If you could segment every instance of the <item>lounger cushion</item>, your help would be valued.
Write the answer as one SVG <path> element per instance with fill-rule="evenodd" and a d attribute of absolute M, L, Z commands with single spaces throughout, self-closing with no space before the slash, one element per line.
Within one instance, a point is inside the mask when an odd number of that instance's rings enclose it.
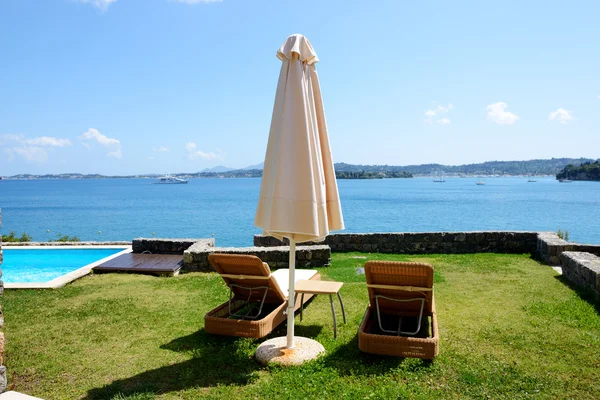
<path fill-rule="evenodd" d="M 275 271 L 270 275 L 274 278 L 283 294 L 287 297 L 289 296 L 289 269 L 280 269 Z M 309 280 L 319 272 L 315 270 L 296 269 L 295 272 L 295 281 L 304 280 Z"/>

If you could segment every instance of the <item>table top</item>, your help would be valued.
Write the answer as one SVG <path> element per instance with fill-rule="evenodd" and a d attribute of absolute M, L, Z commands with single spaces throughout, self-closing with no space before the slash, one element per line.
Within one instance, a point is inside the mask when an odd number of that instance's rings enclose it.
<path fill-rule="evenodd" d="M 340 289 L 343 285 L 343 282 L 330 281 L 312 280 L 300 280 L 295 283 L 295 292 L 298 293 L 323 294 L 336 294 Z"/>

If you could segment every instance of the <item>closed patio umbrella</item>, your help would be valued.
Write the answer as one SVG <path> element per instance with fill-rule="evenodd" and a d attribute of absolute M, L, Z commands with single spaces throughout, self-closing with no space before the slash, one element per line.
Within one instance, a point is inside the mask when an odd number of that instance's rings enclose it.
<path fill-rule="evenodd" d="M 324 111 L 318 77 L 315 65 L 319 60 L 308 39 L 302 35 L 296 34 L 288 37 L 277 53 L 277 57 L 282 61 L 269 135 L 255 225 L 261 228 L 265 234 L 281 239 L 288 238 L 290 242 L 288 323 L 287 348 L 294 348 L 294 315 L 295 249 L 296 243 L 311 241 L 323 241 L 330 231 L 344 229 L 343 219 L 329 142 Z"/>

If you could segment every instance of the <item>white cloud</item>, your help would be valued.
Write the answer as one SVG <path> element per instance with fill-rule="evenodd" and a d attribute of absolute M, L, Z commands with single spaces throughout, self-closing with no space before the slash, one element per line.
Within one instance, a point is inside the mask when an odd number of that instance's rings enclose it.
<path fill-rule="evenodd" d="M 435 106 L 435 107 L 428 110 L 424 113 L 425 117 L 424 122 L 427 124 L 432 124 L 435 117 L 447 113 L 454 108 L 452 104 L 445 105 L 447 106 L 439 105 Z M 450 120 L 447 118 L 440 118 L 437 122 L 441 124 L 450 124 Z"/>
<path fill-rule="evenodd" d="M 227 155 L 219 150 L 217 150 L 217 153 L 211 152 L 206 153 L 197 149 L 197 144 L 193 142 L 189 142 L 184 145 L 187 151 L 187 157 L 191 160 L 198 159 L 198 158 L 206 160 L 219 160 L 223 161 Z"/>
<path fill-rule="evenodd" d="M 218 2 L 222 2 L 224 0 L 173 0 L 173 1 L 181 3 L 190 4 L 212 3 Z"/>
<path fill-rule="evenodd" d="M 62 139 L 51 137 L 44 136 L 26 140 L 28 141 L 26 142 L 31 145 L 41 146 L 62 147 L 69 146 L 73 143 L 68 139 Z"/>
<path fill-rule="evenodd" d="M 101 11 L 104 12 L 108 9 L 109 5 L 116 2 L 118 0 L 77 0 L 80 1 L 78 2 L 91 4 L 97 8 Z"/>
<path fill-rule="evenodd" d="M 15 147 L 7 149 L 7 151 L 11 157 L 12 160 L 14 154 L 18 155 L 27 161 L 33 162 L 37 162 L 42 163 L 48 159 L 48 151 L 42 147 L 30 146 L 23 147 Z"/>
<path fill-rule="evenodd" d="M 571 119 L 572 121 L 573 117 L 570 111 L 564 109 L 564 108 L 560 108 L 555 111 L 550 113 L 547 119 L 552 121 L 555 120 L 562 124 L 567 124 Z"/>
<path fill-rule="evenodd" d="M 27 161 L 34 162 L 43 162 L 47 160 L 49 152 L 54 149 L 52 148 L 69 146 L 72 145 L 71 140 L 45 136 L 32 138 L 28 138 L 21 134 L 4 134 L 0 136 L 0 143 L 11 160 L 16 156 L 19 156 Z"/>
<path fill-rule="evenodd" d="M 169 152 L 170 150 L 169 148 L 163 146 L 156 148 L 157 147 L 153 148 L 154 153 L 155 152 Z"/>
<path fill-rule="evenodd" d="M 0 144 L 8 144 L 12 143 L 15 144 L 35 146 L 46 147 L 62 147 L 69 146 L 73 143 L 68 139 L 64 139 L 52 137 L 42 136 L 43 137 L 28 138 L 21 134 L 4 134 L 0 136 Z"/>
<path fill-rule="evenodd" d="M 513 124 L 521 118 L 519 116 L 511 112 L 504 110 L 509 106 L 504 102 L 499 102 L 497 103 L 491 104 L 486 107 L 488 119 L 493 122 L 499 124 L 504 125 L 509 124 Z"/>
<path fill-rule="evenodd" d="M 102 145 L 107 147 L 113 145 L 120 145 L 120 141 L 116 139 L 110 138 L 102 134 L 96 129 L 90 128 L 80 136 L 80 139 L 86 139 L 95 140 Z"/>
<path fill-rule="evenodd" d="M 438 105 L 435 109 L 436 113 L 446 113 L 454 108 L 452 104 L 448 104 L 447 106 Z"/>
<path fill-rule="evenodd" d="M 122 157 L 121 149 L 119 148 L 114 151 L 108 153 L 107 156 L 111 158 L 119 159 L 123 158 Z"/>
<path fill-rule="evenodd" d="M 82 144 L 89 149 L 91 146 L 91 142 L 95 142 L 94 141 L 111 150 L 107 155 L 108 157 L 120 159 L 122 158 L 121 148 L 121 144 L 118 139 L 110 138 L 102 134 L 96 129 L 90 128 L 78 138 L 82 140 Z"/>
<path fill-rule="evenodd" d="M 83 3 L 90 4 L 92 5 L 102 12 L 105 12 L 111 4 L 116 3 L 117 0 L 74 0 Z M 170 1 L 181 3 L 192 5 L 197 4 L 203 4 L 223 2 L 223 0 L 172 0 Z"/>

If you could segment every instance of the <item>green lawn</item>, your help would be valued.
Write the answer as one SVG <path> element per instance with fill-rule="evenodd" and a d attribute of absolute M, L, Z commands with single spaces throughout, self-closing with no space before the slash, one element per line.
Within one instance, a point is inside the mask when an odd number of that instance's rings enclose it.
<path fill-rule="evenodd" d="M 296 334 L 314 338 L 324 345 L 328 353 L 316 361 L 295 368 L 263 367 L 252 358 L 259 341 L 208 335 L 203 329 L 203 314 L 227 298 L 227 289 L 218 275 L 197 273 L 171 278 L 115 274 L 89 276 L 58 290 L 7 290 L 3 300 L 7 338 L 6 361 L 11 389 L 48 399 L 87 398 L 91 399 L 302 398 L 423 398 L 561 398 L 600 399 L 600 306 L 568 286 L 550 267 L 542 265 L 525 255 L 488 254 L 412 256 L 349 253 L 333 255 L 332 267 L 320 270 L 324 279 L 345 281 L 341 292 L 345 302 L 349 324 L 343 325 L 338 317 L 338 338 L 334 340 L 328 296 L 319 296 L 307 307 L 303 322 L 296 318 Z M 364 277 L 354 271 L 366 262 L 368 258 L 430 262 L 435 267 L 435 293 L 440 331 L 440 355 L 432 362 L 360 354 L 357 345 L 357 330 L 368 301 Z M 284 324 L 269 337 L 285 335 Z"/>

